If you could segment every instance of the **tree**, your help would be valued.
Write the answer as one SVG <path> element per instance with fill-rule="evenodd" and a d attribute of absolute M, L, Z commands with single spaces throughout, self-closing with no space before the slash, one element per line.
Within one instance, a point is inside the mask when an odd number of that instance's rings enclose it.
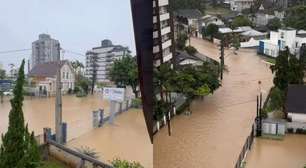
<path fill-rule="evenodd" d="M 288 60 L 289 55 L 289 51 L 288 47 L 285 51 L 281 51 L 278 57 L 276 57 L 275 65 L 272 65 L 270 68 L 271 70 L 275 75 L 273 80 L 274 86 L 282 90 L 285 90 L 288 86 L 289 80 L 288 82 L 288 77 L 289 65 Z"/>
<path fill-rule="evenodd" d="M 78 81 L 81 77 L 82 73 L 81 75 L 81 72 L 84 67 L 83 63 L 82 63 L 77 60 L 72 62 L 71 61 L 71 65 L 74 70 L 74 71 L 76 74 L 76 81 Z"/>
<path fill-rule="evenodd" d="M 286 11 L 286 15 L 284 21 L 284 22 L 287 27 L 291 27 L 297 29 L 306 29 L 306 6 L 300 5 L 299 6 L 295 6 L 291 8 L 290 8 Z"/>
<path fill-rule="evenodd" d="M 2 69 L 0 69 L 0 79 L 5 79 L 6 75 L 6 71 Z"/>
<path fill-rule="evenodd" d="M 291 55 L 290 54 L 289 65 L 288 78 L 289 84 L 303 84 L 304 73 L 303 64 L 301 64 L 301 62 L 295 57 L 297 56 Z"/>
<path fill-rule="evenodd" d="M 201 12 L 205 12 L 206 6 L 206 1 L 204 0 L 170 0 L 170 5 L 171 3 L 170 7 L 174 10 L 183 9 L 197 9 L 201 11 Z"/>
<path fill-rule="evenodd" d="M 185 47 L 185 51 L 190 55 L 194 55 L 198 52 L 197 49 L 192 46 L 187 46 L 189 47 Z"/>
<path fill-rule="evenodd" d="M 300 62 L 304 70 L 306 70 L 306 44 L 304 43 L 303 43 L 300 49 Z"/>
<path fill-rule="evenodd" d="M 275 65 L 273 65 L 270 67 L 272 71 L 272 73 L 275 73 L 275 76 L 273 80 L 275 87 L 279 88 L 280 90 L 284 91 L 288 88 L 288 84 L 302 84 L 304 75 L 303 64 L 296 57 L 296 56 L 290 54 L 289 49 L 290 48 L 286 47 L 286 50 L 280 52 L 280 54 L 276 59 Z"/>
<path fill-rule="evenodd" d="M 235 50 L 239 50 L 240 46 L 240 41 L 238 35 L 234 35 L 233 37 L 233 41 L 232 44 L 235 49 Z"/>
<path fill-rule="evenodd" d="M 180 35 L 179 33 L 176 41 L 176 45 L 178 49 L 183 50 L 186 46 L 186 42 L 188 38 L 188 37 L 185 33 L 181 33 Z"/>
<path fill-rule="evenodd" d="M 138 73 L 138 69 L 136 61 L 136 59 L 129 55 L 122 57 L 121 59 L 115 60 L 109 72 L 109 76 L 112 82 L 113 81 L 117 86 L 118 87 L 122 87 L 131 86 L 136 98 L 138 97 L 138 92 L 137 88 L 139 84 Z"/>
<path fill-rule="evenodd" d="M 38 166 L 40 160 L 38 147 L 35 140 L 33 131 L 30 135 L 27 127 L 25 125 L 22 107 L 24 98 L 23 95 L 23 87 L 25 80 L 24 71 L 24 67 L 25 61 L 23 60 L 19 71 L 17 80 L 16 85 L 13 91 L 15 97 L 11 101 L 11 106 L 12 108 L 9 114 L 9 123 L 8 130 L 2 137 L 2 144 L 0 148 L 0 168 L 34 168 Z"/>
<path fill-rule="evenodd" d="M 268 105 L 268 111 L 279 110 L 281 110 L 283 107 L 285 100 L 285 96 L 284 91 L 283 91 L 276 87 L 272 88 L 270 95 L 270 101 Z"/>
<path fill-rule="evenodd" d="M 275 17 L 275 18 L 269 20 L 267 26 L 269 30 L 276 31 L 280 28 L 281 28 L 282 24 L 281 26 L 281 23 L 280 19 Z"/>
<path fill-rule="evenodd" d="M 233 21 L 232 23 L 232 27 L 235 28 L 243 26 L 252 26 L 252 22 L 245 16 L 241 15 L 237 16 L 236 16 Z"/>
<path fill-rule="evenodd" d="M 213 24 L 209 24 L 206 29 L 205 32 L 206 32 L 206 36 L 210 36 L 211 40 L 212 42 L 213 40 L 213 38 L 216 37 L 217 33 L 218 35 L 218 31 L 219 29 L 217 25 L 212 23 Z"/>

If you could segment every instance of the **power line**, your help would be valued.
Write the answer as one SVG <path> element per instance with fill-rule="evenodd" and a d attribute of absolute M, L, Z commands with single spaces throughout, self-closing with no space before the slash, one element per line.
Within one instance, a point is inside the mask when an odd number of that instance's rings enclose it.
<path fill-rule="evenodd" d="M 26 51 L 33 50 L 31 49 L 18 49 L 16 50 L 12 50 L 0 51 L 0 54 L 4 54 L 13 53 Z"/>

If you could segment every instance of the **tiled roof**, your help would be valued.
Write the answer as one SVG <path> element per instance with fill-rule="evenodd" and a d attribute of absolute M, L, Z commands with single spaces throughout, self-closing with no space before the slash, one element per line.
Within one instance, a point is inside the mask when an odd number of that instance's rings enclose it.
<path fill-rule="evenodd" d="M 47 63 L 39 64 L 32 68 L 30 72 L 29 71 L 29 76 L 32 77 L 38 77 L 36 76 L 43 77 L 54 77 L 56 74 L 58 66 L 58 62 L 49 62 Z M 60 67 L 61 67 L 65 64 L 69 62 L 66 60 L 62 60 L 64 61 L 60 61 Z"/>

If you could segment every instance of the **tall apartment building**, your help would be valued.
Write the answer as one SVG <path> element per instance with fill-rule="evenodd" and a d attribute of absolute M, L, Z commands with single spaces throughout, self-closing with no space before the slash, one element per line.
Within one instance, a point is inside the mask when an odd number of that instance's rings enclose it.
<path fill-rule="evenodd" d="M 169 6 L 169 0 L 153 0 L 153 62 L 154 66 L 158 66 L 163 63 L 168 62 L 169 62 L 173 63 L 174 53 L 173 26 L 172 14 L 171 14 Z"/>
<path fill-rule="evenodd" d="M 95 69 L 96 69 L 97 81 L 100 82 L 110 82 L 108 75 L 109 69 L 115 60 L 122 58 L 126 54 L 130 53 L 128 47 L 124 47 L 120 45 L 113 45 L 111 41 L 106 39 L 101 42 L 101 46 L 92 48 L 92 50 L 87 51 L 86 56 L 86 62 L 85 75 L 87 78 L 91 78 Z"/>
<path fill-rule="evenodd" d="M 60 44 L 58 40 L 52 39 L 50 35 L 46 34 L 40 34 L 39 37 L 39 39 L 33 42 L 32 45 L 32 51 L 31 66 L 31 70 L 36 65 L 48 62 L 52 62 L 56 61 L 60 59 Z"/>

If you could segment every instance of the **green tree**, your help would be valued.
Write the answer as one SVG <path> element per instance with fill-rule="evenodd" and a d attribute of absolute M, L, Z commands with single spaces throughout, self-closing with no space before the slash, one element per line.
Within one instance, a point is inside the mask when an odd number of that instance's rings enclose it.
<path fill-rule="evenodd" d="M 38 151 L 39 151 L 34 137 L 34 133 L 30 134 L 25 124 L 22 107 L 24 98 L 23 95 L 23 87 L 25 79 L 24 72 L 24 65 L 25 63 L 23 59 L 21 66 L 20 66 L 17 80 L 16 85 L 13 91 L 15 97 L 11 101 L 11 106 L 12 108 L 9 114 L 9 123 L 8 130 L 2 137 L 2 144 L 0 148 L 0 168 L 34 168 L 38 166 L 40 160 Z"/>
<path fill-rule="evenodd" d="M 235 50 L 239 50 L 240 46 L 240 41 L 238 35 L 234 35 L 233 38 L 232 44 L 235 49 Z"/>
<path fill-rule="evenodd" d="M 291 55 L 290 54 L 289 63 L 288 61 L 289 65 L 288 78 L 289 84 L 303 84 L 304 73 L 303 64 L 301 64 L 301 62 L 295 57 L 297 56 Z"/>
<path fill-rule="evenodd" d="M 144 168 L 140 163 L 136 162 L 131 162 L 124 160 L 122 160 L 117 158 L 115 159 L 111 162 L 114 168 Z"/>
<path fill-rule="evenodd" d="M 217 33 L 218 35 L 218 31 L 219 29 L 217 25 L 212 23 L 213 24 L 209 24 L 205 30 L 206 34 L 206 36 L 210 36 L 211 40 L 212 42 L 213 40 L 213 38 L 216 37 Z"/>
<path fill-rule="evenodd" d="M 232 27 L 235 28 L 243 26 L 252 26 L 252 23 L 246 16 L 242 15 L 238 15 L 240 16 L 236 16 L 233 21 L 232 23 Z"/>
<path fill-rule="evenodd" d="M 281 110 L 283 108 L 285 97 L 284 91 L 283 91 L 276 87 L 275 87 L 273 88 L 272 89 L 270 95 L 270 102 L 268 104 L 268 111 L 279 110 Z"/>
<path fill-rule="evenodd" d="M 176 41 L 176 45 L 178 49 L 183 50 L 186 46 L 186 42 L 188 38 L 188 37 L 185 33 L 181 33 L 180 35 L 179 33 Z"/>
<path fill-rule="evenodd" d="M 267 26 L 269 30 L 276 31 L 280 28 L 281 28 L 282 24 L 281 26 L 281 22 L 279 18 L 272 18 L 274 19 L 270 19 L 268 22 Z"/>
<path fill-rule="evenodd" d="M 304 70 L 306 70 L 306 44 L 305 43 L 303 44 L 302 45 L 300 49 L 300 62 Z"/>
<path fill-rule="evenodd" d="M 0 79 L 5 79 L 6 75 L 6 71 L 2 69 L 0 69 Z"/>
<path fill-rule="evenodd" d="M 194 55 L 198 52 L 197 49 L 192 46 L 187 46 L 186 48 L 185 46 L 185 51 L 190 55 Z"/>
<path fill-rule="evenodd" d="M 270 67 L 272 71 L 275 75 L 273 80 L 274 86 L 282 90 L 285 90 L 288 86 L 289 82 L 288 80 L 289 62 L 288 64 L 289 56 L 289 50 L 288 48 L 284 51 L 280 51 L 279 55 L 280 56 L 276 57 L 275 65 L 273 65 Z"/>
<path fill-rule="evenodd" d="M 119 87 L 122 87 L 131 86 L 136 98 L 138 97 L 138 92 L 137 88 L 139 84 L 138 75 L 138 69 L 136 61 L 136 59 L 129 55 L 127 56 L 125 56 L 120 59 L 115 61 L 110 69 L 109 74 L 109 76 L 114 83 Z"/>
<path fill-rule="evenodd" d="M 174 10 L 183 9 L 197 9 L 201 11 L 202 13 L 205 12 L 206 6 L 206 1 L 204 0 L 170 0 L 170 5 L 171 3 L 170 7 Z"/>
<path fill-rule="evenodd" d="M 306 29 L 306 6 L 300 5 L 299 6 L 295 6 L 288 9 L 287 8 L 286 15 L 284 21 L 284 22 L 287 27 L 291 27 L 297 29 Z"/>

